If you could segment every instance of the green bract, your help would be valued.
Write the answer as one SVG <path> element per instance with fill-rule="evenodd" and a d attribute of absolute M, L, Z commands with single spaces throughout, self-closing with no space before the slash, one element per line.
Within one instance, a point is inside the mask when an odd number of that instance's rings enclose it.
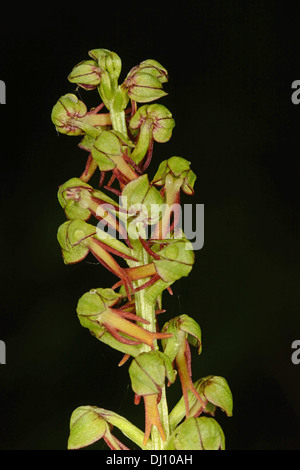
<path fill-rule="evenodd" d="M 114 427 L 142 450 L 217 450 L 225 448 L 224 432 L 214 418 L 218 409 L 231 417 L 233 406 L 232 395 L 227 382 L 223 377 L 210 375 L 193 382 L 191 345 L 196 347 L 199 355 L 202 350 L 202 335 L 200 325 L 190 315 L 182 314 L 168 320 L 160 330 L 158 314 L 164 314 L 163 295 L 173 294 L 173 283 L 189 275 L 195 263 L 193 245 L 181 228 L 180 191 L 193 196 L 196 177 L 187 159 L 176 156 L 169 157 L 158 165 L 151 181 L 146 171 L 152 161 L 155 143 L 167 143 L 171 138 L 175 123 L 172 113 L 162 104 L 152 103 L 167 94 L 162 87 L 168 80 L 168 72 L 157 60 L 148 59 L 131 68 L 123 82 L 119 83 L 122 66 L 121 58 L 114 52 L 104 48 L 96 48 L 88 52 L 89 57 L 76 64 L 68 76 L 69 82 L 97 94 L 94 107 L 88 110 L 84 102 L 71 92 L 63 95 L 52 108 L 51 119 L 57 131 L 70 136 L 80 137 L 79 148 L 88 154 L 81 174 L 72 177 L 58 187 L 57 197 L 67 219 L 58 229 L 57 239 L 61 248 L 63 261 L 67 265 L 80 262 L 89 254 L 102 269 L 106 269 L 116 278 L 110 287 L 98 287 L 89 290 L 79 297 L 76 310 L 80 325 L 99 341 L 99 347 L 110 347 L 122 354 L 118 367 L 129 361 L 128 371 L 135 404 L 143 403 L 145 415 L 144 430 L 140 429 L 125 418 L 112 411 L 96 406 L 78 406 L 71 416 L 68 449 L 81 449 L 103 439 L 110 450 L 129 450 L 113 433 Z M 180 381 L 182 395 L 169 413 L 167 388 L 176 381 Z M 119 386 L 116 369 L 112 367 L 113 383 L 109 385 L 114 396 L 114 387 Z M 96 372 L 101 380 L 101 369 Z"/>

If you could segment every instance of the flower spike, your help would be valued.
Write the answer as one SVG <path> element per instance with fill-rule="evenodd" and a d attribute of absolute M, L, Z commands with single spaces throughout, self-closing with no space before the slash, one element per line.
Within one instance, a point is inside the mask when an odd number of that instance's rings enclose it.
<path fill-rule="evenodd" d="M 112 289 L 103 289 L 99 288 L 92 290 L 85 294 L 78 300 L 77 311 L 81 324 L 89 329 L 99 337 L 99 333 L 103 334 L 106 329 L 117 341 L 126 345 L 130 345 L 147 344 L 151 349 L 155 348 L 153 342 L 158 339 L 166 339 L 171 337 L 171 333 L 161 333 L 151 332 L 134 323 L 137 322 L 146 324 L 150 323 L 141 317 L 120 308 L 113 308 L 120 299 L 120 295 L 115 293 Z"/>

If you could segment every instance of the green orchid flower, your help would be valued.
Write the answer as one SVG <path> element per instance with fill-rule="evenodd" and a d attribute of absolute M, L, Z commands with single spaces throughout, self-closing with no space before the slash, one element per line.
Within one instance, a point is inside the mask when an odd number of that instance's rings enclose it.
<path fill-rule="evenodd" d="M 142 61 L 140 65 L 131 69 L 121 87 L 127 91 L 130 99 L 139 103 L 145 103 L 150 102 L 167 95 L 167 94 L 162 88 L 162 84 L 168 81 L 168 74 L 165 68 L 156 61 L 152 60 Z"/>
<path fill-rule="evenodd" d="M 175 123 L 171 113 L 165 106 L 158 104 L 152 104 L 148 105 L 144 105 L 139 108 L 131 119 L 129 124 L 131 129 L 135 130 L 139 130 L 139 132 L 136 145 L 130 157 L 137 163 L 140 163 L 147 154 L 147 158 L 143 165 L 143 172 L 147 169 L 151 161 L 153 149 L 153 142 L 155 141 L 160 143 L 164 143 L 170 140 Z"/>
<path fill-rule="evenodd" d="M 187 315 L 182 315 L 167 322 L 162 329 L 163 332 L 172 334 L 172 338 L 167 342 L 163 342 L 165 354 L 169 357 L 171 361 L 176 363 L 176 367 L 180 378 L 186 411 L 186 417 L 188 417 L 190 413 L 189 407 L 188 392 L 189 391 L 195 396 L 199 403 L 198 413 L 202 412 L 205 408 L 206 404 L 192 382 L 191 357 L 189 343 L 197 347 L 199 355 L 202 349 L 201 336 L 201 330 L 197 322 L 192 318 Z"/>
<path fill-rule="evenodd" d="M 166 439 L 165 431 L 160 420 L 157 404 L 160 402 L 162 390 L 166 377 L 170 383 L 173 383 L 176 376 L 171 363 L 168 357 L 160 351 L 152 351 L 148 353 L 142 353 L 133 360 L 129 368 L 129 373 L 133 390 L 135 394 L 135 403 L 138 404 L 142 396 L 145 404 L 145 428 L 144 445 L 146 445 L 150 435 L 152 426 L 155 426 L 159 431 L 164 442 Z"/>
<path fill-rule="evenodd" d="M 106 114 L 98 114 L 93 111 L 88 112 L 86 105 L 73 94 L 69 93 L 60 98 L 54 106 L 52 110 L 51 117 L 53 123 L 57 131 L 63 134 L 74 136 L 88 134 L 93 137 L 98 136 L 101 131 L 101 127 L 111 124 L 110 116 Z"/>

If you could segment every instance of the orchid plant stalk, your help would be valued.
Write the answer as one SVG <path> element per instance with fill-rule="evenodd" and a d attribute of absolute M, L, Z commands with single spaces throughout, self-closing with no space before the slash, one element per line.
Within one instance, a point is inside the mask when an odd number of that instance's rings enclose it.
<path fill-rule="evenodd" d="M 110 287 L 93 287 L 79 298 L 77 312 L 80 323 L 98 340 L 121 353 L 119 365 L 128 368 L 135 404 L 143 402 L 145 413 L 145 429 L 141 430 L 124 417 L 112 411 L 94 405 L 79 406 L 71 415 L 68 449 L 83 448 L 103 438 L 110 449 L 117 450 L 129 449 L 113 433 L 115 427 L 137 447 L 143 450 L 205 450 L 225 448 L 224 433 L 214 417 L 217 407 L 232 416 L 232 395 L 227 382 L 223 377 L 211 375 L 192 382 L 191 346 L 195 346 L 200 354 L 202 349 L 201 330 L 199 325 L 189 314 L 182 314 L 165 323 L 159 332 L 157 315 L 164 313 L 162 302 L 164 290 L 172 294 L 172 285 L 181 278 L 188 276 L 193 266 L 195 257 L 192 245 L 180 227 L 179 209 L 181 191 L 192 196 L 196 177 L 187 160 L 176 155 L 160 163 L 151 182 L 147 173 L 156 143 L 166 143 L 171 137 L 175 122 L 170 111 L 162 104 L 152 103 L 166 95 L 162 85 L 168 81 L 168 71 L 156 60 L 146 60 L 130 70 L 124 81 L 120 84 L 121 60 L 117 53 L 104 49 L 89 50 L 89 58 L 76 65 L 67 79 L 85 90 L 95 90 L 99 93 L 97 105 L 89 110 L 75 93 L 64 94 L 53 107 L 51 118 L 57 131 L 68 136 L 80 136 L 79 147 L 87 153 L 86 162 L 81 175 L 73 177 L 58 187 L 58 199 L 67 219 L 59 228 L 57 237 L 65 264 L 75 264 L 91 256 L 116 276 L 116 283 Z M 172 410 L 168 410 L 167 391 L 179 375 L 183 395 Z"/>

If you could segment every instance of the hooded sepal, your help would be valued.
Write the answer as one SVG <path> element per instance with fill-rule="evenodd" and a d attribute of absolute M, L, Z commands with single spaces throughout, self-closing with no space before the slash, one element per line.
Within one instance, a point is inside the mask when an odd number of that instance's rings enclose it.
<path fill-rule="evenodd" d="M 174 156 L 162 162 L 161 163 L 153 179 L 152 183 L 159 186 L 165 185 L 167 180 L 167 176 L 171 175 L 173 179 L 177 181 L 177 185 L 178 187 L 178 181 L 183 192 L 187 194 L 194 194 L 194 184 L 196 179 L 196 175 L 190 168 L 190 162 L 187 160 L 181 157 Z"/>
<path fill-rule="evenodd" d="M 66 215 L 69 220 L 79 219 L 86 221 L 89 219 L 92 214 L 106 225 L 110 227 L 115 234 L 119 233 L 123 239 L 127 240 L 128 236 L 125 228 L 118 220 L 118 213 L 119 205 L 112 199 L 100 190 L 96 190 L 91 186 L 80 179 L 75 177 L 70 179 L 59 187 L 58 194 L 58 200 Z M 104 232 L 100 232 L 100 226 L 97 233 L 102 240 Z M 109 238 L 106 231 L 105 233 L 105 239 Z"/>
<path fill-rule="evenodd" d="M 57 237 L 62 249 L 62 253 L 65 264 L 72 264 L 81 261 L 91 252 L 97 260 L 122 281 L 125 287 L 129 300 L 131 297 L 131 292 L 133 288 L 131 281 L 124 268 L 121 267 L 110 253 L 112 253 L 123 258 L 129 259 L 133 261 L 139 261 L 131 255 L 131 251 L 126 245 L 109 234 L 98 228 L 79 219 L 75 219 L 66 222 L 59 227 Z"/>
<path fill-rule="evenodd" d="M 107 49 L 95 49 L 90 51 L 89 50 L 89 55 L 96 61 L 101 70 L 101 79 L 98 86 L 98 90 L 101 98 L 108 110 L 120 111 L 124 110 L 128 103 L 129 99 L 127 91 L 118 85 L 118 80 L 122 66 L 121 58 L 114 52 Z"/>
<path fill-rule="evenodd" d="M 80 100 L 79 100 L 75 94 L 68 93 L 68 94 L 62 96 L 54 106 L 52 110 L 51 117 L 53 123 L 57 131 L 63 134 L 67 134 L 73 136 L 75 136 L 87 134 L 94 138 L 102 132 L 102 127 L 111 124 L 110 116 L 107 114 L 98 114 L 93 111 L 88 112 L 85 104 Z"/>
<path fill-rule="evenodd" d="M 155 340 L 170 337 L 170 335 L 165 333 L 158 333 L 149 331 L 134 322 L 144 323 L 148 323 L 147 321 L 127 310 L 115 307 L 116 303 L 121 299 L 121 295 L 110 289 L 99 289 L 93 289 L 86 293 L 79 299 L 77 307 L 77 312 L 81 325 L 89 329 L 97 338 L 101 340 L 104 333 L 107 332 L 116 340 L 124 345 L 134 346 L 144 344 L 153 349 Z M 137 348 L 133 349 L 127 348 L 131 355 L 136 356 L 138 351 L 140 352 Z"/>
<path fill-rule="evenodd" d="M 149 59 L 131 69 L 121 87 L 126 90 L 127 90 L 129 98 L 134 101 L 141 103 L 145 103 L 153 101 L 168 94 L 162 89 L 162 84 L 168 80 L 167 70 L 156 61 Z"/>
<path fill-rule="evenodd" d="M 71 450 L 84 448 L 94 443 L 103 438 L 111 450 L 128 450 L 128 448 L 112 435 L 111 430 L 112 427 L 106 419 L 101 414 L 101 409 L 95 406 L 80 406 L 72 413 L 70 421 L 70 432 L 68 440 L 68 449 Z"/>
<path fill-rule="evenodd" d="M 102 73 L 103 73 L 102 69 L 98 65 L 98 63 L 94 60 L 84 60 L 76 65 L 71 72 L 68 77 L 68 79 L 71 83 L 75 83 L 86 90 L 91 90 L 97 88 L 101 80 Z"/>
<path fill-rule="evenodd" d="M 90 185 L 75 177 L 70 179 L 59 187 L 58 194 L 57 193 L 58 200 L 61 206 L 64 210 L 66 215 L 69 220 L 75 219 L 88 220 L 91 215 L 91 213 L 87 205 L 87 201 L 93 189 Z"/>
<path fill-rule="evenodd" d="M 181 315 L 167 322 L 162 329 L 162 332 L 167 333 L 171 333 L 172 337 L 166 341 L 162 341 L 164 352 L 170 359 L 171 361 L 176 363 L 176 367 L 180 378 L 184 400 L 186 417 L 188 417 L 190 412 L 190 405 L 188 395 L 189 390 L 199 402 L 199 413 L 205 409 L 206 404 L 192 382 L 191 357 L 189 343 L 197 347 L 199 355 L 202 349 L 201 336 L 201 329 L 197 322 L 192 318 L 187 315 Z"/>

